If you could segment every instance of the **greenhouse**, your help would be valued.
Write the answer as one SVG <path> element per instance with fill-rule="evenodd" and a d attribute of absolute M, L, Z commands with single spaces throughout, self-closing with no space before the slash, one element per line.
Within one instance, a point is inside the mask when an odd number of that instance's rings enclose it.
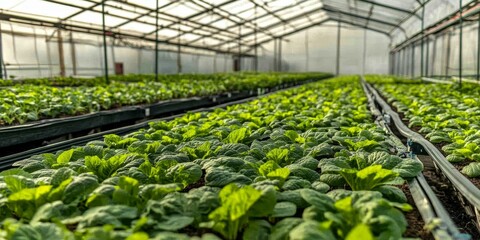
<path fill-rule="evenodd" d="M 73 240 L 178 240 L 187 239 L 210 240 L 300 240 L 335 239 L 357 240 L 435 239 L 471 240 L 480 238 L 480 0 L 88 0 L 0 0 L 0 239 Z"/>

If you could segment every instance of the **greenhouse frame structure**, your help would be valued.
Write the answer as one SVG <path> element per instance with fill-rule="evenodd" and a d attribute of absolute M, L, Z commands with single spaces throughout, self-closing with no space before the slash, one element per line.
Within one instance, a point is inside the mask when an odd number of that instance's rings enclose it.
<path fill-rule="evenodd" d="M 268 1 L 250 0 L 231 0 L 213 1 L 205 0 L 183 1 L 146 1 L 131 0 L 123 1 L 93 0 L 69 1 L 51 0 L 16 0 L 0 3 L 0 21 L 47 28 L 56 30 L 47 39 L 57 38 L 60 76 L 66 76 L 64 40 L 61 32 L 80 33 L 102 36 L 103 44 L 103 72 L 108 79 L 110 57 L 108 53 L 109 40 L 116 44 L 140 47 L 148 46 L 155 50 L 155 73 L 160 73 L 158 52 L 160 47 L 177 54 L 177 71 L 182 73 L 181 53 L 190 52 L 196 54 L 223 54 L 233 57 L 233 70 L 242 70 L 242 60 L 250 59 L 252 72 L 259 70 L 258 48 L 273 41 L 273 71 L 285 70 L 282 63 L 282 44 L 287 36 L 330 22 L 337 22 L 336 60 L 335 73 L 340 74 L 341 30 L 342 26 L 353 26 L 385 35 L 390 39 L 389 67 L 388 73 L 413 77 L 448 76 L 469 76 L 480 79 L 480 41 L 476 40 L 476 47 L 472 41 L 464 43 L 464 29 L 480 21 L 478 16 L 480 5 L 479 1 L 453 0 L 418 0 L 398 1 L 376 0 L 272 0 Z M 471 52 L 474 47 L 476 54 L 465 71 L 464 56 L 466 52 Z M 1 65 L 0 78 L 8 76 L 7 67 L 1 53 L 0 58 Z M 0 28 L 0 34 L 18 34 L 12 26 L 10 31 Z M 436 51 L 440 47 L 446 51 L 440 59 Z M 72 56 L 73 74 L 76 75 L 76 59 Z M 452 47 L 452 41 L 457 41 L 456 49 Z M 477 40 L 480 33 L 477 27 L 476 32 Z M 36 39 L 36 30 L 31 34 Z M 71 36 L 70 44 L 75 44 Z M 459 40 L 453 39 L 456 33 Z M 74 46 L 71 55 L 75 56 Z M 453 54 L 458 55 L 455 60 Z"/>

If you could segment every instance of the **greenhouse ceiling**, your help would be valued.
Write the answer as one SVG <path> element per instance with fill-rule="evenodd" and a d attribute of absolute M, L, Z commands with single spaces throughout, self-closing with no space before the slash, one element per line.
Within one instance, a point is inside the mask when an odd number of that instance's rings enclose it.
<path fill-rule="evenodd" d="M 397 30 L 405 32 L 400 25 L 411 18 L 420 18 L 418 12 L 422 5 L 420 0 L 257 0 L 116 0 L 9 0 L 0 2 L 0 20 L 43 26 L 48 26 L 66 30 L 111 36 L 118 38 L 135 38 L 162 43 L 208 50 L 223 53 L 233 53 L 241 49 L 246 52 L 262 44 L 306 29 L 330 21 L 345 23 L 388 35 Z M 424 4 L 430 0 L 423 0 Z"/>

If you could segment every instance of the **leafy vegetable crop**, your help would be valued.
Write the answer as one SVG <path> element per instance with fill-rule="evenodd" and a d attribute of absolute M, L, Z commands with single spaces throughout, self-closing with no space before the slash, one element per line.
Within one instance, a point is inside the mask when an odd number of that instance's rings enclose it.
<path fill-rule="evenodd" d="M 474 161 L 462 168 L 462 172 L 469 177 L 480 177 L 480 130 L 480 110 L 479 100 L 480 88 L 472 84 L 466 84 L 460 89 L 455 85 L 419 83 L 413 84 L 392 84 L 391 80 L 387 80 L 376 77 L 372 77 L 368 80 L 376 84 L 375 86 L 387 97 L 389 102 L 405 115 L 409 122 L 409 127 L 415 128 L 433 143 L 440 144 L 441 148 L 447 155 L 447 160 L 454 163 L 466 161 Z"/>
<path fill-rule="evenodd" d="M 13 86 L 0 88 L 0 126 L 4 125 L 21 124 L 30 121 L 91 113 L 130 105 L 149 104 L 164 100 L 212 95 L 229 92 L 274 87 L 286 83 L 303 81 L 313 79 L 323 79 L 331 75 L 322 73 L 300 74 L 246 74 L 188 75 L 162 75 L 157 83 L 153 75 L 137 75 L 115 76 L 108 86 L 103 79 L 87 79 L 57 78 L 50 81 L 45 79 L 33 80 L 26 80 L 22 83 L 14 84 L 10 80 L 4 84 Z M 65 87 L 57 87 L 58 84 Z"/>
<path fill-rule="evenodd" d="M 421 163 L 412 159 L 402 159 L 389 152 L 394 144 L 383 131 L 372 122 L 366 103 L 366 99 L 357 77 L 345 77 L 312 84 L 260 98 L 251 102 L 209 112 L 192 113 L 168 122 L 162 121 L 150 123 L 150 127 L 125 136 L 108 135 L 102 140 L 53 154 L 43 154 L 15 163 L 15 168 L 0 173 L 0 236 L 9 239 L 187 239 L 194 236 L 205 239 L 400 239 L 408 226 L 402 212 L 411 210 L 402 191 L 397 187 L 407 178 L 417 175 L 422 169 Z"/>

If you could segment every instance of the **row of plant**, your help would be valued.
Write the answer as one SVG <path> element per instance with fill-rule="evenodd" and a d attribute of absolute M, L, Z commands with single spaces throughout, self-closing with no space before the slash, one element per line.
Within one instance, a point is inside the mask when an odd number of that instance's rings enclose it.
<path fill-rule="evenodd" d="M 225 73 L 203 74 L 184 73 L 180 74 L 159 74 L 157 77 L 153 74 L 140 74 L 112 75 L 108 77 L 111 82 L 150 82 L 154 81 L 165 82 L 185 80 L 194 81 L 210 80 L 221 81 L 232 81 L 236 82 L 239 78 L 245 79 L 252 78 L 262 78 L 267 81 L 278 81 L 278 84 L 295 80 L 291 78 L 296 78 L 303 79 L 297 74 L 277 73 L 273 72 L 266 74 L 259 74 L 251 72 L 242 72 L 240 73 Z M 90 78 L 82 77 L 75 77 L 71 76 L 67 77 L 60 77 L 45 78 L 38 78 L 14 80 L 6 80 L 0 79 L 0 86 L 4 87 L 9 86 L 22 85 L 26 84 L 33 85 L 39 85 L 63 87 L 90 86 L 107 85 L 107 81 L 103 76 Z M 315 76 L 322 73 L 308 73 Z M 267 84 L 263 87 L 269 87 L 273 84 Z"/>
<path fill-rule="evenodd" d="M 394 155 L 394 145 L 382 130 L 374 124 L 366 105 L 366 99 L 357 77 L 345 77 L 306 85 L 295 89 L 280 92 L 251 102 L 209 112 L 192 113 L 171 121 L 152 122 L 150 127 L 125 136 L 106 135 L 103 141 L 93 141 L 86 145 L 55 153 L 42 154 L 16 163 L 15 168 L 0 173 L 0 238 L 15 239 L 169 239 L 261 239 L 400 239 L 408 226 L 402 211 L 412 210 L 404 194 L 397 186 L 403 184 L 405 179 L 416 176 L 422 169 L 422 164 L 416 160 L 400 158 Z"/>
<path fill-rule="evenodd" d="M 211 75 L 187 75 L 196 76 L 197 80 L 185 79 L 177 76 L 172 79 L 166 77 L 156 82 L 149 77 L 137 82 L 132 81 L 128 82 L 114 81 L 108 85 L 85 86 L 75 87 L 56 87 L 44 85 L 22 84 L 0 89 L 0 126 L 5 125 L 21 124 L 42 119 L 78 115 L 116 108 L 123 106 L 154 103 L 163 100 L 212 95 L 228 92 L 246 90 L 255 90 L 259 88 L 274 87 L 285 83 L 300 82 L 313 79 L 317 80 L 329 77 L 330 74 L 314 73 L 312 74 L 239 74 L 227 75 L 223 78 L 208 79 L 203 77 Z M 132 76 L 124 76 L 128 78 L 136 78 Z"/>
<path fill-rule="evenodd" d="M 375 84 L 375 87 L 381 91 L 391 104 L 404 114 L 409 123 L 409 127 L 415 128 L 427 138 L 431 142 L 437 144 L 444 152 L 448 161 L 462 165 L 467 161 L 468 165 L 462 168 L 461 172 L 470 177 L 480 177 L 480 130 L 480 89 L 477 85 L 465 83 L 460 87 L 457 85 L 423 83 L 418 81 L 414 81 L 407 84 L 395 82 L 391 79 L 387 77 L 370 76 L 366 79 Z"/>

